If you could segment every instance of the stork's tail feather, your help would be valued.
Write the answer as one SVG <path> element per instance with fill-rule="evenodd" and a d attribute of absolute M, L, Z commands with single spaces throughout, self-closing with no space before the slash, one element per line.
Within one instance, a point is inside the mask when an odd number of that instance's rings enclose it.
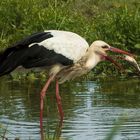
<path fill-rule="evenodd" d="M 15 68 L 21 64 L 21 60 L 22 62 L 24 58 L 22 55 L 24 51 L 25 53 L 26 49 L 23 49 L 19 51 L 16 47 L 11 47 L 13 48 L 7 48 L 5 51 L 1 52 L 0 53 L 0 76 L 2 76 L 9 73 L 15 69 Z"/>

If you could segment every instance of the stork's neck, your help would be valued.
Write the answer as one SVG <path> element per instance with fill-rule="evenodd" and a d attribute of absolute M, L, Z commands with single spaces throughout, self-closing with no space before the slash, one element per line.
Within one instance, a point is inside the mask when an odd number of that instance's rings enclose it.
<path fill-rule="evenodd" d="M 101 61 L 101 59 L 100 55 L 99 55 L 92 51 L 93 52 L 87 51 L 85 58 L 86 57 L 85 67 L 91 70 L 92 69 Z"/>

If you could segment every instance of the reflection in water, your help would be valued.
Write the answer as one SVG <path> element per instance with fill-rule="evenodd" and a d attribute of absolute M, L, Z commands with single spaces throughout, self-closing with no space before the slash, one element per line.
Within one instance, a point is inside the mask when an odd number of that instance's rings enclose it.
<path fill-rule="evenodd" d="M 41 133 L 40 131 L 41 135 L 41 140 L 47 140 L 51 139 L 55 140 L 59 140 L 61 135 L 62 125 L 63 124 L 62 121 L 59 121 L 58 124 L 57 124 L 55 129 L 54 130 L 53 134 L 52 135 L 49 131 L 48 132 L 49 128 L 47 128 L 47 132 L 45 132 L 43 127 L 41 127 Z M 48 122 L 47 125 L 48 126 L 49 126 Z"/>
<path fill-rule="evenodd" d="M 62 101 L 64 113 L 64 122 L 62 128 L 62 132 L 59 123 L 59 117 L 56 106 L 56 102 L 54 90 L 54 86 L 53 83 L 48 91 L 45 101 L 44 116 L 43 122 L 44 128 L 44 135 L 47 139 L 52 138 L 52 139 L 60 137 L 60 139 L 73 140 L 94 140 L 103 140 L 110 131 L 113 126 L 115 121 L 117 121 L 120 116 L 124 115 L 128 117 L 128 121 L 122 126 L 120 132 L 116 135 L 115 140 L 126 139 L 140 139 L 140 85 L 140 80 L 136 79 L 129 79 L 125 80 L 115 79 L 95 81 L 79 82 L 72 83 L 72 82 L 64 84 L 60 86 L 60 93 L 62 97 Z M 3 127 L 7 127 L 7 131 L 6 136 L 10 139 L 14 139 L 15 137 L 19 137 L 24 140 L 28 140 L 30 139 L 37 140 L 41 139 L 40 133 L 39 120 L 39 111 L 40 99 L 39 94 L 41 89 L 44 84 L 39 81 L 35 81 L 34 83 L 24 82 L 13 82 L 6 79 L 1 79 L 0 84 L 0 123 Z M 0 128 L 0 135 L 3 134 L 3 130 L 4 129 Z"/>

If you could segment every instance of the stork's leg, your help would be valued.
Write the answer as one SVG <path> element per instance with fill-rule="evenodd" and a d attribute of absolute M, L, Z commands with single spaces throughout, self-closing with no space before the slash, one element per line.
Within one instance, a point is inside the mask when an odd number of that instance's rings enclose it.
<path fill-rule="evenodd" d="M 54 78 L 54 76 L 51 76 L 46 83 L 42 90 L 40 94 L 40 127 L 42 130 L 42 126 L 44 125 L 42 125 L 43 117 L 43 112 L 44 102 L 44 98 L 47 90 L 51 82 Z"/>
<path fill-rule="evenodd" d="M 63 122 L 63 118 L 64 116 L 62 107 L 61 98 L 59 94 L 59 86 L 57 78 L 56 81 L 56 95 L 57 105 L 60 117 L 61 122 Z"/>

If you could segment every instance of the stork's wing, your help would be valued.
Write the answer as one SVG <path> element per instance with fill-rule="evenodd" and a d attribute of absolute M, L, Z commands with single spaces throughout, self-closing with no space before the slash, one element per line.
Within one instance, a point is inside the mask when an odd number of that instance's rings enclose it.
<path fill-rule="evenodd" d="M 49 33 L 51 32 L 40 32 L 42 33 L 38 33 L 32 34 L 33 35 L 27 37 L 20 41 L 8 48 L 3 52 L 0 52 L 0 64 L 12 53 L 16 51 L 19 51 L 23 49 L 28 48 L 29 45 L 33 43 L 38 43 L 42 41 L 51 37 L 54 37 Z"/>
<path fill-rule="evenodd" d="M 86 51 L 89 46 L 86 40 L 80 36 L 74 33 L 65 31 L 50 30 L 46 32 L 50 32 L 53 37 L 51 38 L 49 38 L 39 43 L 38 44 L 45 47 L 46 49 L 51 50 L 52 50 L 58 54 L 60 54 L 66 57 L 75 62 L 76 62 L 84 55 Z"/>
<path fill-rule="evenodd" d="M 65 65 L 69 65 L 73 64 L 73 61 L 64 56 L 60 54 L 55 53 L 54 50 L 49 50 L 44 47 L 37 44 L 34 45 L 28 49 L 28 56 L 24 62 L 23 61 L 22 66 L 26 68 L 39 67 L 50 66 L 58 63 L 67 66 Z"/>
<path fill-rule="evenodd" d="M 88 44 L 83 38 L 76 34 L 71 32 L 61 31 L 52 30 L 48 31 L 34 34 L 28 37 L 17 43 L 11 47 L 6 49 L 5 51 L 0 54 L 0 76 L 8 73 L 15 69 L 16 67 L 21 65 L 25 67 L 26 68 L 36 67 L 49 66 L 58 63 L 65 65 L 69 65 L 79 60 L 85 53 L 88 47 Z"/>

